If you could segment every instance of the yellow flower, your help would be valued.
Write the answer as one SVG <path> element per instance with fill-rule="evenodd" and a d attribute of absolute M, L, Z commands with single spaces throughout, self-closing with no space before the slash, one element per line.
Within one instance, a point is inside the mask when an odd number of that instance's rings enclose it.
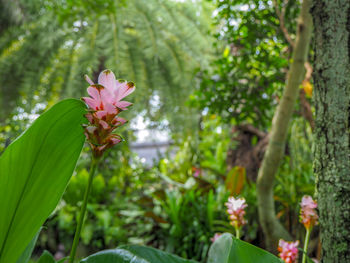
<path fill-rule="evenodd" d="M 312 96 L 313 88 L 312 84 L 308 81 L 304 81 L 302 85 L 306 95 L 307 95 L 308 98 L 311 98 Z"/>

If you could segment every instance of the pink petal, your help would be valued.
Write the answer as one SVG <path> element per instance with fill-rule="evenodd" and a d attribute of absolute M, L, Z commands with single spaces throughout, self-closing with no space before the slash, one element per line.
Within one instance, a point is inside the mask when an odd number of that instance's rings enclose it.
<path fill-rule="evenodd" d="M 134 83 L 132 82 L 128 82 L 127 84 L 128 88 L 123 95 L 124 97 L 129 95 L 130 94 L 135 91 L 135 87 L 136 88 Z"/>
<path fill-rule="evenodd" d="M 82 99 L 84 100 L 87 105 L 88 103 L 88 106 L 92 109 L 97 110 L 99 106 L 99 102 L 91 98 L 87 97 L 83 97 Z"/>
<path fill-rule="evenodd" d="M 94 99 L 96 100 L 100 99 L 100 94 L 98 90 L 95 86 L 89 86 L 87 90 L 88 94 Z"/>
<path fill-rule="evenodd" d="M 91 134 L 93 134 L 96 130 L 97 128 L 94 126 L 88 126 L 87 128 L 86 126 L 86 131 Z"/>
<path fill-rule="evenodd" d="M 135 85 L 131 82 L 128 83 L 124 82 L 121 83 L 117 82 L 117 90 L 115 92 L 115 96 L 117 101 L 119 101 L 128 95 L 132 93 L 135 89 Z"/>
<path fill-rule="evenodd" d="M 114 102 L 113 97 L 111 92 L 105 88 L 101 88 L 103 89 L 100 89 L 100 92 L 101 100 L 105 103 L 103 104 L 108 103 L 112 104 Z"/>
<path fill-rule="evenodd" d="M 124 110 L 126 110 L 128 106 L 132 105 L 132 103 L 125 101 L 120 101 L 116 103 L 116 106 L 121 109 Z"/>
<path fill-rule="evenodd" d="M 116 121 L 122 123 L 120 124 L 124 124 L 128 121 L 126 119 L 119 117 L 118 118 L 117 116 Z"/>
<path fill-rule="evenodd" d="M 109 127 L 108 123 L 102 120 L 99 120 L 99 124 L 105 129 L 108 129 Z"/>
<path fill-rule="evenodd" d="M 90 114 L 86 114 L 85 116 L 91 124 L 93 121 L 93 117 L 91 113 Z"/>
<path fill-rule="evenodd" d="M 115 106 L 109 103 L 106 103 L 105 106 L 105 110 L 106 110 L 108 114 L 116 114 L 117 112 L 117 110 Z"/>
<path fill-rule="evenodd" d="M 111 134 L 108 138 L 108 142 L 112 144 L 113 145 L 114 145 L 122 141 L 122 139 L 119 135 L 115 134 Z"/>
<path fill-rule="evenodd" d="M 101 152 L 105 149 L 107 145 L 103 145 L 103 146 L 96 147 L 97 150 Z"/>
<path fill-rule="evenodd" d="M 121 82 L 117 81 L 116 84 L 116 89 L 114 93 L 116 100 L 118 101 L 122 99 L 121 97 L 122 95 L 128 87 L 126 80 L 125 82 Z"/>
<path fill-rule="evenodd" d="M 121 140 L 116 138 L 110 138 L 110 142 L 111 141 L 113 145 L 117 144 L 121 142 Z"/>
<path fill-rule="evenodd" d="M 94 85 L 94 82 L 87 76 L 89 75 L 86 75 L 84 76 L 86 81 L 91 85 Z"/>
<path fill-rule="evenodd" d="M 96 114 L 97 118 L 100 119 L 101 119 L 107 115 L 107 111 L 103 110 L 104 111 L 97 111 Z"/>
<path fill-rule="evenodd" d="M 117 116 L 117 117 L 114 118 L 113 123 L 114 125 L 118 127 L 125 124 L 125 123 L 128 121 L 123 118 Z"/>
<path fill-rule="evenodd" d="M 107 69 L 103 71 L 102 71 L 99 76 L 98 79 L 98 84 L 102 85 L 107 89 L 113 94 L 113 92 L 116 88 L 116 81 L 115 76 L 113 72 Z"/>

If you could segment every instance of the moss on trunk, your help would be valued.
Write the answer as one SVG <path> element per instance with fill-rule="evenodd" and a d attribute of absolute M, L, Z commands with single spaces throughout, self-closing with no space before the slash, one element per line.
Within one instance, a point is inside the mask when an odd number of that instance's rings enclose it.
<path fill-rule="evenodd" d="M 315 133 L 316 139 L 314 157 L 314 170 L 317 177 L 317 194 L 319 205 L 322 249 L 322 262 L 326 263 L 345 262 L 350 262 L 350 160 L 349 129 L 350 107 L 350 0 L 314 0 L 312 11 L 315 27 L 315 70 L 314 77 L 315 83 L 314 96 L 316 108 L 316 126 Z"/>

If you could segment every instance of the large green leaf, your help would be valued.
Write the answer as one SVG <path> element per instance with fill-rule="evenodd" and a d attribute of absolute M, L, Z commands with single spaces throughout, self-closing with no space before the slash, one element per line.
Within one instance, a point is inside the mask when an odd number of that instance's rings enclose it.
<path fill-rule="evenodd" d="M 16 263 L 27 263 L 29 260 L 31 256 L 34 249 L 36 243 L 41 230 L 41 228 L 34 237 L 27 246 L 18 259 Z"/>
<path fill-rule="evenodd" d="M 63 193 L 74 169 L 85 139 L 81 125 L 85 120 L 84 114 L 86 108 L 83 102 L 73 99 L 68 99 L 57 104 L 41 116 L 18 138 L 10 145 L 0 157 L 0 205 L 1 209 L 0 218 L 0 263 L 11 263 L 16 261 L 37 232 L 46 219 L 55 208 Z"/>
<path fill-rule="evenodd" d="M 198 262 L 191 260 L 184 259 L 174 255 L 149 247 L 140 246 L 136 245 L 129 245 L 127 246 L 122 246 L 116 249 L 102 251 L 92 255 L 82 260 L 81 263 L 198 263 Z"/>
<path fill-rule="evenodd" d="M 38 263 L 56 263 L 56 261 L 52 254 L 49 251 L 45 250 L 37 262 Z"/>
<path fill-rule="evenodd" d="M 266 251 L 252 245 L 248 243 L 235 238 L 229 233 L 225 233 L 215 242 L 212 245 L 209 251 L 208 263 L 245 263 L 283 263 L 280 259 Z"/>

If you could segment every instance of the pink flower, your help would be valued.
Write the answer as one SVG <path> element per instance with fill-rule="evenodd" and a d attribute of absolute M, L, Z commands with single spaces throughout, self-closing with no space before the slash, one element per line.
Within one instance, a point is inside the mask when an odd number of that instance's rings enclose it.
<path fill-rule="evenodd" d="M 201 174 L 201 169 L 196 167 L 192 167 L 192 172 L 194 177 L 198 178 Z"/>
<path fill-rule="evenodd" d="M 227 202 L 225 204 L 227 208 L 227 213 L 229 214 L 230 224 L 234 226 L 236 229 L 241 227 L 242 226 L 247 223 L 245 219 L 244 218 L 245 212 L 244 210 L 247 206 L 246 202 L 244 198 L 239 198 L 235 199 L 234 197 L 229 197 Z"/>
<path fill-rule="evenodd" d="M 212 242 L 213 243 L 223 234 L 220 233 L 215 233 L 213 237 L 210 239 Z"/>
<path fill-rule="evenodd" d="M 95 157 L 100 157 L 105 150 L 122 141 L 122 139 L 119 135 L 111 133 L 113 130 L 126 123 L 126 120 L 117 116 L 121 111 L 126 110 L 128 106 L 133 105 L 129 102 L 121 100 L 135 90 L 135 85 L 131 82 L 122 81 L 124 82 L 117 81 L 113 72 L 109 70 L 103 70 L 98 77 L 98 84 L 94 84 L 92 80 L 87 76 L 84 76 L 90 85 L 87 90 L 90 97 L 84 97 L 82 98 L 90 108 L 89 113 L 85 115 L 90 124 L 85 127 L 85 134 L 92 148 Z"/>
<path fill-rule="evenodd" d="M 285 240 L 281 239 L 279 241 L 278 250 L 280 253 L 279 252 L 279 257 L 286 263 L 295 263 L 297 262 L 298 254 L 298 249 L 299 241 L 291 242 L 283 241 Z"/>
<path fill-rule="evenodd" d="M 304 225 L 306 229 L 309 229 L 316 225 L 318 222 L 318 217 L 316 209 L 317 207 L 317 203 L 313 200 L 311 196 L 303 196 L 301 203 L 300 202 L 301 207 L 300 216 L 300 220 Z"/>
<path fill-rule="evenodd" d="M 98 80 L 98 84 L 94 84 L 88 76 L 85 77 L 90 86 L 87 90 L 90 97 L 83 97 L 83 100 L 88 104 L 91 109 L 101 111 L 106 114 L 108 113 L 112 114 L 116 114 L 117 109 L 126 110 L 128 106 L 132 105 L 132 103 L 125 101 L 120 101 L 125 97 L 130 94 L 136 89 L 133 83 L 124 81 L 124 82 L 117 81 L 113 72 L 109 70 L 105 70 L 100 73 Z"/>

